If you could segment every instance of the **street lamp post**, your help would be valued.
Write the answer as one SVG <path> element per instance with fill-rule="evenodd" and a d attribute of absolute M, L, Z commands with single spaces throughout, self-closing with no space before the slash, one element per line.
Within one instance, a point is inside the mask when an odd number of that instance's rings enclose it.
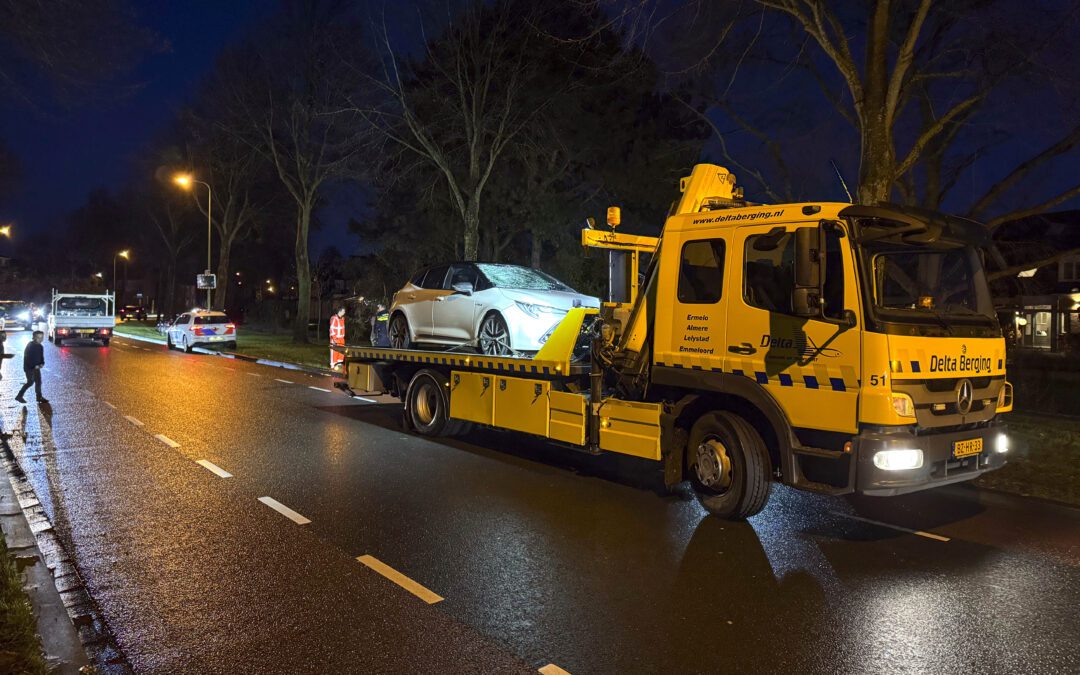
<path fill-rule="evenodd" d="M 211 274 L 211 251 L 212 229 L 212 191 L 211 187 L 208 183 L 195 179 L 189 174 L 179 174 L 174 177 L 174 182 L 186 190 L 190 190 L 194 183 L 198 183 L 206 187 L 208 192 L 207 216 L 208 222 L 207 259 L 206 273 Z M 211 309 L 211 289 L 207 287 L 207 310 Z"/>
<path fill-rule="evenodd" d="M 115 252 L 113 260 L 113 266 L 112 281 L 114 296 L 114 306 L 115 302 L 117 285 L 117 275 L 116 270 L 117 258 L 120 257 L 124 258 L 125 260 L 129 260 L 130 251 L 127 249 Z"/>

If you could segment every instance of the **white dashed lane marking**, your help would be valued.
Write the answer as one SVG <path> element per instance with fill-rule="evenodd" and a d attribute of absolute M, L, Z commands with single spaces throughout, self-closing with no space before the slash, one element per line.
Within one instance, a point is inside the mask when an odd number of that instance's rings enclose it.
<path fill-rule="evenodd" d="M 275 381 L 282 383 L 289 384 L 294 384 L 293 382 L 288 380 L 277 378 L 275 378 Z"/>
<path fill-rule="evenodd" d="M 255 373 L 249 372 L 245 374 L 256 377 L 260 377 L 261 375 L 257 373 Z"/>
<path fill-rule="evenodd" d="M 113 409 L 117 409 L 116 405 L 108 401 L 103 401 L 104 404 Z"/>
<path fill-rule="evenodd" d="M 197 463 L 221 478 L 231 478 L 233 475 L 208 460 L 197 460 Z"/>
<path fill-rule="evenodd" d="M 364 401 L 370 403 L 378 403 L 375 400 L 363 397 L 358 396 L 354 396 L 353 399 Z"/>
<path fill-rule="evenodd" d="M 177 448 L 181 445 L 166 436 L 162 434 L 158 434 L 154 437 L 161 442 L 173 448 Z"/>
<path fill-rule="evenodd" d="M 144 427 L 144 423 L 132 416 L 128 415 L 124 418 L 135 426 L 140 427 Z"/>
<path fill-rule="evenodd" d="M 433 604 L 442 601 L 444 598 L 433 592 L 370 555 L 358 556 L 358 561 L 406 590 L 429 604 Z"/>
<path fill-rule="evenodd" d="M 268 496 L 257 498 L 260 502 L 280 513 L 294 522 L 299 525 L 309 524 L 311 521 L 300 514 Z"/>
<path fill-rule="evenodd" d="M 865 518 L 858 516 L 834 511 L 833 514 L 839 516 L 878 526 L 887 528 L 907 533 L 942 542 L 949 542 L 950 538 L 924 531 L 911 529 Z"/>
<path fill-rule="evenodd" d="M 329 389 L 327 389 L 315 386 L 310 386 L 307 388 L 314 390 L 327 393 L 334 393 Z"/>

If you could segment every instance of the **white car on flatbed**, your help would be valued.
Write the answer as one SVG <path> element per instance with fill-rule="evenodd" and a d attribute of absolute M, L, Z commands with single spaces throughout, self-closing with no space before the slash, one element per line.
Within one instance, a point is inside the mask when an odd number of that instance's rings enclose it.
<path fill-rule="evenodd" d="M 115 326 L 115 294 L 58 293 L 54 288 L 52 295 L 51 311 L 47 321 L 47 337 L 58 347 L 66 340 L 79 339 L 100 341 L 104 346 L 108 346 Z"/>

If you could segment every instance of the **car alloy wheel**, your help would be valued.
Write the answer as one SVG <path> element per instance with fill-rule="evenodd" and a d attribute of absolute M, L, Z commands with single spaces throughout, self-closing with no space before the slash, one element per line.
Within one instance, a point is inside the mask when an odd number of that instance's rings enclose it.
<path fill-rule="evenodd" d="M 410 345 L 408 324 L 407 320 L 403 314 L 396 314 L 391 321 L 389 328 L 388 335 L 391 347 L 395 349 L 408 349 Z"/>
<path fill-rule="evenodd" d="M 510 344 L 508 329 L 504 320 L 497 314 L 491 314 L 483 320 L 479 333 L 479 344 L 481 353 L 488 355 L 508 356 L 513 354 Z"/>

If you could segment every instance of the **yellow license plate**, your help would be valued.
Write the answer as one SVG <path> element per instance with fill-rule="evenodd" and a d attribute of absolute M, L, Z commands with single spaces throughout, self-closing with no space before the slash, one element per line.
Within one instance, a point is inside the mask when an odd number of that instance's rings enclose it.
<path fill-rule="evenodd" d="M 982 452 L 983 448 L 983 439 L 979 438 L 953 442 L 953 453 L 955 457 L 960 458 L 978 454 Z"/>

